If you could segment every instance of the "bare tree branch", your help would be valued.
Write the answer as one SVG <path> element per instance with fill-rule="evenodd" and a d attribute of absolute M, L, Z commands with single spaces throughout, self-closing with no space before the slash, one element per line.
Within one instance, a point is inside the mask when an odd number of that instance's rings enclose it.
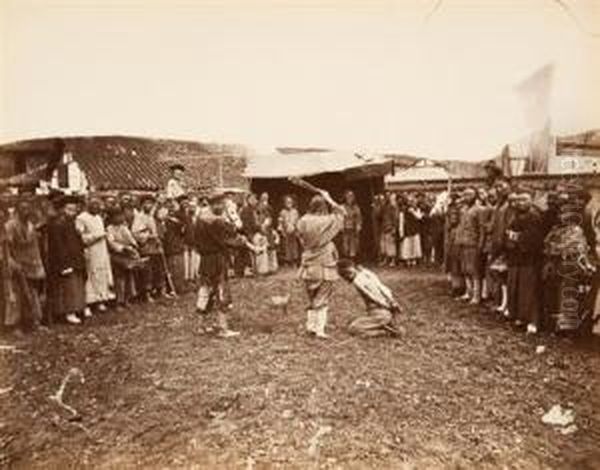
<path fill-rule="evenodd" d="M 593 37 L 600 38 L 600 32 L 591 31 L 584 25 L 580 18 L 576 15 L 568 4 L 563 0 L 550 0 L 563 10 L 564 13 L 572 20 L 579 30 L 585 34 Z M 442 5 L 444 0 L 436 0 L 431 9 L 425 17 L 424 22 L 427 23 L 440 8 Z"/>
<path fill-rule="evenodd" d="M 594 37 L 600 37 L 600 32 L 596 32 L 588 30 L 582 22 L 578 16 L 573 12 L 571 8 L 567 3 L 562 0 L 551 0 L 555 3 L 566 13 L 575 24 L 578 28 L 580 30 L 587 35 Z"/>
<path fill-rule="evenodd" d="M 443 2 L 443 0 L 435 0 L 435 2 L 430 10 L 426 16 L 424 20 L 426 24 L 439 9 L 441 6 Z"/>

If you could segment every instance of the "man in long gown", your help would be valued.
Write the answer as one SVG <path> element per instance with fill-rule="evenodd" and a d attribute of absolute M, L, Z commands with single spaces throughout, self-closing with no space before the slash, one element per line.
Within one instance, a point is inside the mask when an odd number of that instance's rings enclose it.
<path fill-rule="evenodd" d="M 540 290 L 541 265 L 543 246 L 543 229 L 541 216 L 538 210 L 533 207 L 532 200 L 532 192 L 520 188 L 516 193 L 516 199 L 515 203 L 516 213 L 507 230 L 508 289 L 508 309 L 510 317 L 514 319 L 517 325 L 527 325 L 528 333 L 535 334 L 542 325 Z"/>
<path fill-rule="evenodd" d="M 27 201 L 22 201 L 17 204 L 15 216 L 6 223 L 6 234 L 10 255 L 15 264 L 15 268 L 13 271 L 14 291 L 17 295 L 15 299 L 18 307 L 13 310 L 17 315 L 11 319 L 14 327 L 23 326 L 28 329 L 35 328 L 42 321 L 42 313 L 40 296 L 45 278 L 45 271 L 41 257 L 38 233 L 32 221 L 33 214 L 31 204 Z"/>
<path fill-rule="evenodd" d="M 64 318 L 69 323 L 78 325 L 81 321 L 77 314 L 83 311 L 86 305 L 85 289 L 86 271 L 85 248 L 80 234 L 75 227 L 75 218 L 78 212 L 78 199 L 72 196 L 64 196 L 56 203 L 61 213 L 48 224 L 48 269 L 54 289 L 48 293 L 53 297 L 53 313 Z"/>
<path fill-rule="evenodd" d="M 360 240 L 360 236 L 362 229 L 362 214 L 359 206 L 356 201 L 356 197 L 353 191 L 348 190 L 345 194 L 345 200 L 344 207 L 346 211 L 346 215 L 344 219 L 344 228 L 342 234 L 342 244 L 343 256 L 350 259 L 356 260 L 359 250 Z"/>
<path fill-rule="evenodd" d="M 104 222 L 101 212 L 102 208 L 102 201 L 96 197 L 91 197 L 88 202 L 87 209 L 77 216 L 75 223 L 85 246 L 85 252 L 87 276 L 86 285 L 86 307 L 84 311 L 84 317 L 92 317 L 92 308 L 96 308 L 99 312 L 107 311 L 106 303 L 114 298 L 113 289 L 113 278 Z"/>
<path fill-rule="evenodd" d="M 281 239 L 283 247 L 282 252 L 282 259 L 284 263 L 290 266 L 297 266 L 300 256 L 300 250 L 297 232 L 297 225 L 299 218 L 299 213 L 296 207 L 293 197 L 287 195 L 284 199 L 284 206 L 279 215 L 278 224 L 278 228 L 281 234 Z"/>
<path fill-rule="evenodd" d="M 337 268 L 338 255 L 336 247 L 333 241 L 343 228 L 345 213 L 344 207 L 335 202 L 327 191 L 321 191 L 319 195 L 315 195 L 310 202 L 309 211 L 298 221 L 298 233 L 303 249 L 300 272 L 300 277 L 304 282 L 310 303 L 307 312 L 306 330 L 320 338 L 327 338 L 325 331 L 327 320 L 329 301 L 333 291 L 333 282 L 339 279 Z M 329 207 L 333 210 L 330 214 Z"/>

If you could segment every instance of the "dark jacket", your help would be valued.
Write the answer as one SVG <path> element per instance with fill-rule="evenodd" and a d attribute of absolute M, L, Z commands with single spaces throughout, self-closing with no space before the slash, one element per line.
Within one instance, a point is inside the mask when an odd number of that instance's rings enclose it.
<path fill-rule="evenodd" d="M 536 209 L 532 208 L 528 212 L 524 213 L 515 212 L 513 219 L 509 224 L 506 244 L 507 252 L 507 260 L 509 266 L 530 266 L 539 265 L 542 259 L 543 245 L 544 239 L 540 213 Z M 516 239 L 511 239 L 511 231 Z"/>
<path fill-rule="evenodd" d="M 185 238 L 185 230 L 186 228 L 185 221 L 180 218 L 182 214 L 178 214 L 174 217 L 170 217 L 165 220 L 165 230 L 163 243 L 165 255 L 170 256 L 182 254 L 184 252 Z"/>
<path fill-rule="evenodd" d="M 66 269 L 71 269 L 85 273 L 86 271 L 86 265 L 84 251 L 85 247 L 80 235 L 76 228 L 74 219 L 68 219 L 64 214 L 48 222 L 48 268 L 51 275 L 58 276 Z"/>
<path fill-rule="evenodd" d="M 240 217 L 243 226 L 242 231 L 250 240 L 260 229 L 258 218 L 258 213 L 257 209 L 247 205 L 241 209 L 240 213 Z"/>

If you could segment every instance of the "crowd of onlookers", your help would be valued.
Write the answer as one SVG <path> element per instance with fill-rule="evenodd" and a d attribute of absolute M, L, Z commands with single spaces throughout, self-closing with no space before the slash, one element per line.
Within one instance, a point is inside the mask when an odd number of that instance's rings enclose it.
<path fill-rule="evenodd" d="M 597 265 L 600 254 L 600 215 L 588 192 L 574 184 L 560 184 L 550 191 L 535 191 L 526 187 L 513 185 L 501 175 L 491 185 L 435 194 L 419 193 L 389 194 L 377 196 L 373 208 L 373 216 L 379 242 L 380 263 L 391 266 L 401 263 L 407 265 L 436 263 L 444 267 L 449 276 L 452 295 L 458 300 L 485 307 L 533 334 L 543 329 L 558 332 L 589 332 L 593 327 L 599 283 Z"/>
<path fill-rule="evenodd" d="M 40 324 L 49 325 L 57 321 L 78 324 L 97 313 L 112 309 L 123 310 L 133 304 L 173 298 L 197 287 L 200 260 L 197 231 L 199 218 L 211 212 L 206 197 L 190 194 L 168 197 L 166 193 L 138 195 L 131 194 L 74 196 L 56 192 L 47 197 L 23 196 L 0 205 L 0 280 L 0 313 L 3 327 L 20 331 L 30 329 Z M 231 276 L 267 275 L 275 273 L 281 265 L 296 267 L 300 264 L 301 248 L 296 226 L 300 217 L 294 196 L 284 196 L 276 213 L 266 192 L 258 196 L 251 193 L 230 192 L 225 199 L 225 218 L 258 249 L 255 253 L 244 248 L 231 248 L 229 272 Z M 361 214 L 350 191 L 347 195 L 349 219 L 347 225 L 353 227 L 355 235 L 345 233 L 343 242 L 353 257 L 358 251 Z"/>
<path fill-rule="evenodd" d="M 439 265 L 448 273 L 453 297 L 472 304 L 481 304 L 534 333 L 543 328 L 559 331 L 579 330 L 590 326 L 598 284 L 596 269 L 600 216 L 585 211 L 590 199 L 585 191 L 566 184 L 542 193 L 515 186 L 501 176 L 490 186 L 439 193 L 412 192 L 376 194 L 370 208 L 360 207 L 352 190 L 344 194 L 345 217 L 343 230 L 337 240 L 341 258 L 363 260 L 367 248 L 374 248 L 381 266 Z M 59 321 L 76 324 L 106 309 L 127 309 L 131 304 L 172 298 L 197 287 L 200 259 L 196 226 L 204 211 L 210 211 L 207 199 L 188 193 L 168 198 L 165 193 L 140 195 L 128 194 L 78 197 L 58 193 L 42 198 L 24 196 L 0 207 L 0 310 L 3 327 L 22 330 Z M 282 265 L 296 267 L 301 261 L 301 247 L 296 228 L 301 215 L 294 195 L 287 195 L 277 201 L 277 210 L 272 206 L 269 194 L 231 193 L 225 199 L 225 218 L 258 249 L 231 248 L 229 271 L 231 276 L 270 275 Z M 365 217 L 370 217 L 369 236 L 363 234 Z"/>

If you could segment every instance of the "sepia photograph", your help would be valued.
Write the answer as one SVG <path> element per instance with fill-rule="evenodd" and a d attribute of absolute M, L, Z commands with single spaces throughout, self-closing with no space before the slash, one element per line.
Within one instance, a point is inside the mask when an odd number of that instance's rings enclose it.
<path fill-rule="evenodd" d="M 0 469 L 369 470 L 600 470 L 600 0 L 0 0 Z"/>

